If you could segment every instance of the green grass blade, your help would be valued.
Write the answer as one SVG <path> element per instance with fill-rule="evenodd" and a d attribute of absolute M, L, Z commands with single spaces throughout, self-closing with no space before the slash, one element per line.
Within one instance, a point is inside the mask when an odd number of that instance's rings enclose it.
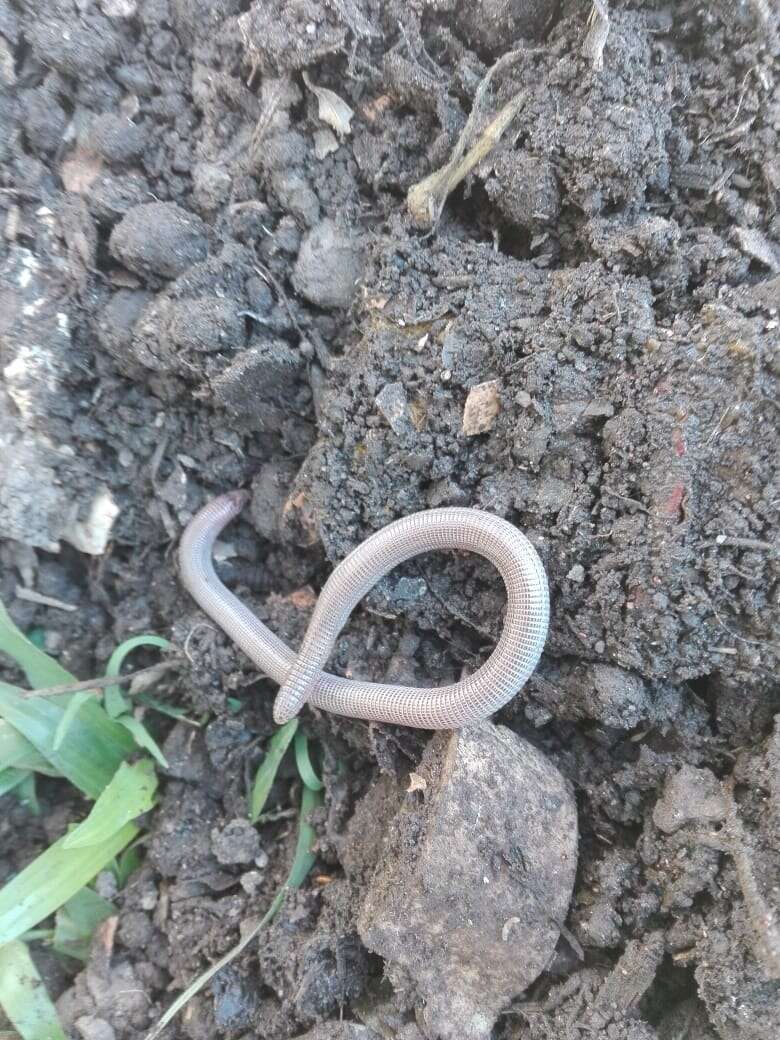
<path fill-rule="evenodd" d="M 50 764 L 87 796 L 95 798 L 104 790 L 121 763 L 135 747 L 132 738 L 125 728 L 109 718 L 95 698 L 84 704 L 71 724 L 67 739 L 58 750 L 54 748 L 55 735 L 70 698 L 26 698 L 19 696 L 15 687 L 0 682 L 0 715 L 23 735 Z"/>
<path fill-rule="evenodd" d="M 54 659 L 34 645 L 17 627 L 10 617 L 4 605 L 0 602 L 0 650 L 13 659 L 23 670 L 32 688 L 37 689 L 76 681 L 75 677 L 65 669 Z"/>
<path fill-rule="evenodd" d="M 239 942 L 190 984 L 176 999 L 166 1011 L 155 1026 L 147 1035 L 145 1040 L 156 1040 L 181 1009 L 224 967 L 236 958 L 256 937 L 259 933 L 277 914 L 283 903 L 288 891 L 287 886 L 283 886 L 273 901 L 267 912 L 259 922 L 243 936 Z"/>
<path fill-rule="evenodd" d="M 171 718 L 178 720 L 182 720 L 193 727 L 200 728 L 203 723 L 188 717 L 186 709 L 163 702 L 149 694 L 145 692 L 138 694 L 135 698 L 135 703 L 143 705 L 150 708 L 159 713 Z"/>
<path fill-rule="evenodd" d="M 60 1025 L 55 1008 L 25 943 L 14 941 L 0 948 L 0 1005 L 11 1024 L 23 1040 L 67 1040 L 66 1035 Z"/>
<path fill-rule="evenodd" d="M 157 777 L 151 759 L 143 759 L 131 765 L 122 762 L 113 778 L 98 798 L 86 819 L 63 838 L 63 847 L 66 851 L 101 845 L 128 823 L 152 808 L 157 784 Z"/>
<path fill-rule="evenodd" d="M 54 734 L 52 746 L 53 750 L 59 750 L 68 731 L 83 704 L 91 699 L 93 695 L 88 691 L 78 691 L 73 694 L 65 708 Z"/>
<path fill-rule="evenodd" d="M 63 906 L 56 912 L 52 948 L 57 952 L 84 961 L 88 959 L 92 936 L 96 927 L 103 921 L 115 913 L 115 909 L 111 903 L 101 897 L 89 887 L 84 887 L 78 892 Z"/>
<path fill-rule="evenodd" d="M 287 880 L 275 897 L 263 918 L 243 936 L 239 943 L 213 964 L 184 990 L 168 1009 L 144 1040 L 155 1040 L 181 1009 L 224 967 L 237 957 L 276 915 L 283 904 L 289 890 L 300 887 L 316 859 L 312 849 L 316 834 L 307 818 L 310 812 L 323 803 L 322 793 L 303 786 L 298 833 L 294 860 Z"/>
<path fill-rule="evenodd" d="M 42 813 L 37 794 L 37 790 L 36 773 L 28 772 L 21 782 L 14 789 L 13 794 L 19 801 L 34 816 L 38 816 Z"/>
<path fill-rule="evenodd" d="M 150 753 L 162 768 L 168 769 L 169 765 L 161 749 L 148 730 L 138 719 L 131 715 L 125 715 L 116 720 L 126 728 L 133 738 L 136 744 Z"/>
<path fill-rule="evenodd" d="M 143 864 L 142 855 L 137 843 L 127 848 L 117 857 L 113 866 L 113 870 L 116 880 L 118 889 L 121 890 L 125 887 L 130 877 Z"/>
<path fill-rule="evenodd" d="M 264 808 L 281 762 L 294 736 L 298 726 L 298 719 L 294 718 L 279 728 L 269 740 L 268 751 L 257 772 L 250 798 L 249 817 L 252 822 L 256 822 Z"/>
<path fill-rule="evenodd" d="M 20 732 L 0 717 L 0 769 L 13 768 L 42 772 L 52 776 L 60 776 L 59 772 L 55 769 L 50 764 Z"/>
<path fill-rule="evenodd" d="M 150 646 L 166 649 L 170 648 L 171 644 L 166 638 L 150 634 L 136 636 L 126 640 L 117 647 L 112 654 L 106 667 L 106 676 L 119 676 L 123 662 L 130 652 L 141 646 Z M 104 695 L 104 706 L 110 717 L 115 718 L 131 710 L 131 705 L 122 692 L 120 686 L 116 684 L 106 688 Z"/>
<path fill-rule="evenodd" d="M 312 850 L 316 837 L 314 829 L 308 819 L 310 813 L 323 804 L 323 796 L 320 791 L 316 791 L 304 785 L 302 791 L 298 833 L 294 858 L 286 886 L 294 889 L 300 887 L 311 869 L 316 857 Z"/>
<path fill-rule="evenodd" d="M 15 788 L 25 780 L 29 773 L 25 770 L 9 767 L 0 771 L 0 798 L 4 795 Z"/>
<path fill-rule="evenodd" d="M 310 759 L 308 747 L 308 739 L 304 731 L 298 731 L 295 736 L 294 749 L 297 769 L 305 786 L 315 791 L 322 790 L 325 786 L 314 770 Z"/>
<path fill-rule="evenodd" d="M 103 843 L 69 850 L 64 848 L 64 838 L 54 843 L 0 890 L 0 945 L 10 942 L 36 926 L 71 898 L 94 878 L 140 831 L 132 824 L 127 824 Z"/>

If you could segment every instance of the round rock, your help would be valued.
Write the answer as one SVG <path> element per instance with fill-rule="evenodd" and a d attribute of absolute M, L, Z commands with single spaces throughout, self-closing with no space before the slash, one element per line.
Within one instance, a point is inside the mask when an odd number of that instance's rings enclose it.
<path fill-rule="evenodd" d="M 366 865 L 349 858 L 354 840 L 374 849 L 376 862 L 358 920 L 359 935 L 368 949 L 384 958 L 386 976 L 419 1008 L 426 1034 L 444 1040 L 488 1040 L 498 1014 L 540 975 L 553 954 L 571 898 L 577 862 L 577 812 L 572 789 L 555 767 L 540 751 L 508 729 L 486 722 L 451 733 L 436 734 L 428 746 L 394 818 L 381 823 L 377 804 L 358 809 L 348 835 L 345 864 L 348 873 L 366 872 Z"/>

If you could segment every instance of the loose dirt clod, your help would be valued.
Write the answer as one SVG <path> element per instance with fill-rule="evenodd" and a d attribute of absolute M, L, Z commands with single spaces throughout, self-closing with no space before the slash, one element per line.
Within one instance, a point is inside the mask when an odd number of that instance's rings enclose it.
<path fill-rule="evenodd" d="M 704 824 L 723 820 L 726 814 L 726 802 L 717 779 L 711 771 L 685 766 L 668 780 L 662 797 L 656 805 L 653 814 L 653 821 L 664 833 L 670 834 L 682 827 L 692 823 Z"/>
<path fill-rule="evenodd" d="M 294 270 L 293 279 L 296 289 L 312 303 L 325 308 L 347 308 L 352 300 L 361 271 L 360 251 L 356 239 L 333 220 L 324 220 L 304 237 Z"/>
<path fill-rule="evenodd" d="M 154 274 L 174 279 L 193 264 L 205 258 L 208 248 L 205 226 L 200 218 L 175 204 L 154 202 L 141 204 L 130 209 L 112 232 L 109 244 L 112 254 L 128 268 L 140 275 Z"/>

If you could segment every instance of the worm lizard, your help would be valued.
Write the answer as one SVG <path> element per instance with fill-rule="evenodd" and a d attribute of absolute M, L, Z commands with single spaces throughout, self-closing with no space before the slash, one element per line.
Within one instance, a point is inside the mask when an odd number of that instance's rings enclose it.
<path fill-rule="evenodd" d="M 361 543 L 334 570 L 322 589 L 298 654 L 277 637 L 219 580 L 213 568 L 212 547 L 218 535 L 241 511 L 249 497 L 245 491 L 234 491 L 216 498 L 199 511 L 186 528 L 179 547 L 181 581 L 200 606 L 265 674 L 281 686 L 274 705 L 274 719 L 279 725 L 295 717 L 306 702 L 339 715 L 426 729 L 451 729 L 486 718 L 507 703 L 525 683 L 538 663 L 546 637 L 549 619 L 549 596 L 545 570 L 532 544 L 508 521 L 471 508 L 441 508 L 415 513 L 391 523 Z M 339 634 L 355 606 L 377 582 L 399 564 L 422 552 L 447 549 L 467 550 L 486 557 L 500 572 L 507 590 L 507 607 L 503 631 L 495 650 L 477 671 L 456 683 L 438 688 L 417 688 L 352 680 L 322 672 Z"/>

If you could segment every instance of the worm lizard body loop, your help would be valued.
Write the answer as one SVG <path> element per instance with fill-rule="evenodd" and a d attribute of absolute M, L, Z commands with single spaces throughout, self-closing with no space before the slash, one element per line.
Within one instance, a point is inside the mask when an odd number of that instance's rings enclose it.
<path fill-rule="evenodd" d="M 426 729 L 449 729 L 486 718 L 504 705 L 520 690 L 536 667 L 545 642 L 549 619 L 549 594 L 543 565 L 531 543 L 510 523 L 490 514 L 467 508 L 442 508 L 415 513 L 389 524 L 354 549 L 334 570 L 320 594 L 298 655 L 268 629 L 217 577 L 211 560 L 214 541 L 224 527 L 239 514 L 249 496 L 239 490 L 217 497 L 195 516 L 182 535 L 179 556 L 182 582 L 196 601 L 264 673 L 281 686 L 274 705 L 274 720 L 280 724 L 295 716 L 306 702 L 339 715 Z M 426 689 L 345 679 L 322 671 L 340 632 L 358 601 L 395 566 L 422 552 L 444 549 L 466 550 L 485 556 L 498 569 L 506 585 L 507 607 L 503 632 L 491 656 L 475 673 L 452 685 Z"/>

